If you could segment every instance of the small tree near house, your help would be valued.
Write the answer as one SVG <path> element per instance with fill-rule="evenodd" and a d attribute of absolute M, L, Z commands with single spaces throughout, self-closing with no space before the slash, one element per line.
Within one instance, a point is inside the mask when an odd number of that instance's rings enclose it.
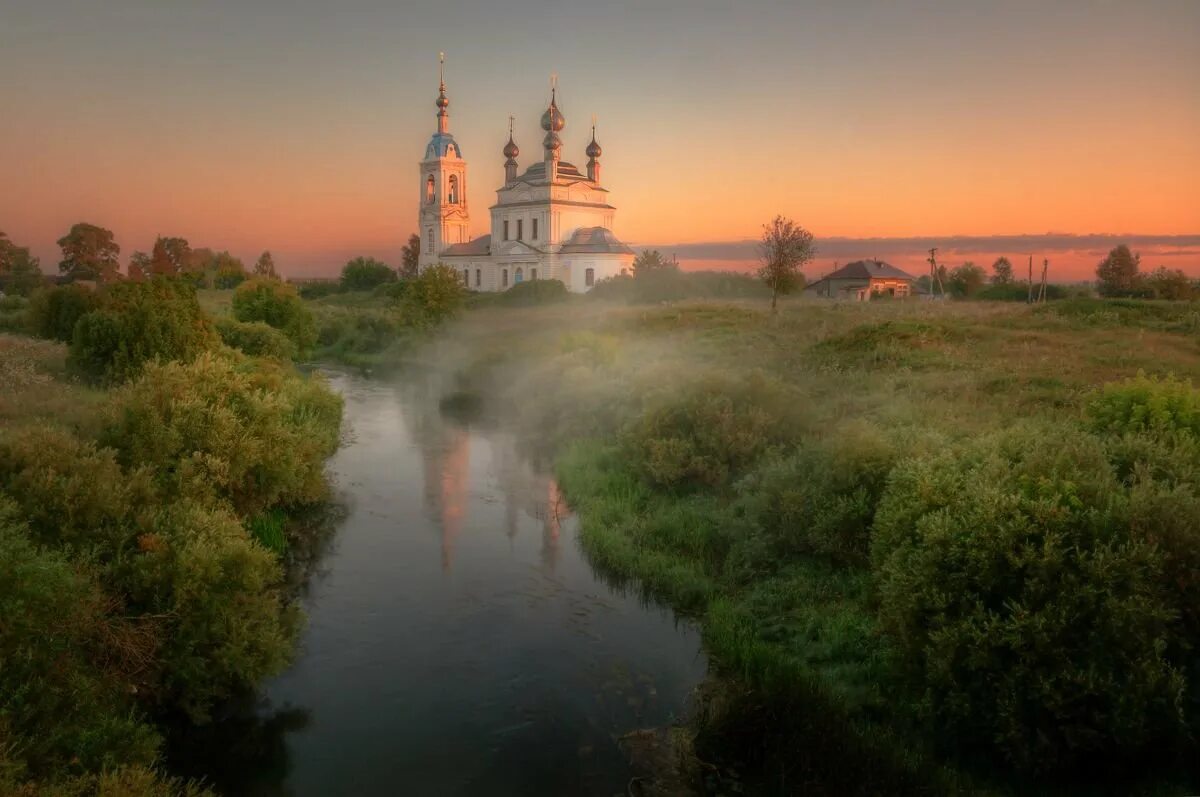
<path fill-rule="evenodd" d="M 814 258 L 816 251 L 813 234 L 791 220 L 777 215 L 770 223 L 764 225 L 760 246 L 761 267 L 758 276 L 771 290 L 771 309 L 775 312 L 778 296 L 790 293 L 804 284 L 804 278 L 801 269 Z"/>

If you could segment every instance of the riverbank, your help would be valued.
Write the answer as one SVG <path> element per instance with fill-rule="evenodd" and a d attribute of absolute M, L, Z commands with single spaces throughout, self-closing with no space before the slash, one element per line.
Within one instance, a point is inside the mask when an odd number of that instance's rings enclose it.
<path fill-rule="evenodd" d="M 1136 377 L 1200 374 L 1195 315 L 1187 304 L 1073 301 L 1038 308 L 937 303 L 789 304 L 775 317 L 758 304 L 700 303 L 614 308 L 599 304 L 471 312 L 429 356 L 445 363 L 458 357 L 458 394 L 479 397 L 556 463 L 562 486 L 583 521 L 582 540 L 594 563 L 701 620 L 707 650 L 730 684 L 729 697 L 701 714 L 696 741 L 699 756 L 731 755 L 754 767 L 764 792 L 786 793 L 798 784 L 828 793 L 1103 790 L 1121 776 L 1169 791 L 1196 778 L 1187 770 L 1196 705 L 1188 651 L 1195 637 L 1186 584 L 1173 579 L 1197 549 L 1184 525 L 1196 517 L 1186 480 L 1196 460 L 1175 432 L 1190 423 L 1191 387 Z M 1146 406 L 1183 407 L 1155 425 L 1138 422 Z M 958 583 L 953 596 L 938 593 L 942 583 Z M 974 611 L 985 590 L 992 608 Z M 1141 531 L 1153 515 L 1156 539 Z M 1038 650 L 1039 634 L 1055 641 Z"/>

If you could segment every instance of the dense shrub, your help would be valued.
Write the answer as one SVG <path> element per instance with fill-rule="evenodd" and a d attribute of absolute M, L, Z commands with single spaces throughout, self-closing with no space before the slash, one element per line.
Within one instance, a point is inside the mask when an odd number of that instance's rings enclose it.
<path fill-rule="evenodd" d="M 380 285 L 397 281 L 397 273 L 384 263 L 373 258 L 365 257 L 358 257 L 347 262 L 342 271 L 340 279 L 340 286 L 342 291 L 366 291 L 371 290 Z"/>
<path fill-rule="evenodd" d="M 215 344 L 216 338 L 210 321 L 198 303 L 194 286 L 185 280 L 158 278 L 146 281 L 117 283 L 104 289 L 100 307 L 84 316 L 77 323 L 72 341 L 70 360 L 71 365 L 90 378 L 111 383 L 118 383 L 136 376 L 146 363 L 157 360 L 189 362 Z"/>
<path fill-rule="evenodd" d="M 454 268 L 441 264 L 422 270 L 418 277 L 406 281 L 407 285 L 400 300 L 400 309 L 407 325 L 422 327 L 432 327 L 454 316 L 463 306 L 466 292 L 460 275 Z"/>
<path fill-rule="evenodd" d="M 1147 432 L 1160 435 L 1183 432 L 1200 437 L 1200 390 L 1193 388 L 1190 382 L 1176 379 L 1170 376 L 1160 379 L 1140 374 L 1136 377 L 1104 386 L 1088 403 L 1087 412 L 1093 428 L 1099 431 L 1122 433 L 1136 433 Z"/>
<path fill-rule="evenodd" d="M 242 322 L 228 318 L 217 319 L 216 330 L 225 344 L 246 354 L 284 360 L 290 359 L 294 356 L 295 348 L 291 340 L 280 331 L 262 322 Z"/>
<path fill-rule="evenodd" d="M 317 299 L 336 294 L 341 291 L 341 285 L 339 281 L 325 280 L 313 281 L 296 283 L 299 295 L 304 299 L 308 300 Z"/>
<path fill-rule="evenodd" d="M 1028 302 L 1030 295 L 1028 284 L 1015 282 L 989 285 L 981 289 L 973 295 L 974 299 L 989 301 Z M 1066 299 L 1071 295 L 1071 290 L 1066 286 L 1054 284 L 1046 284 L 1045 297 L 1047 301 Z M 1034 285 L 1034 296 L 1038 296 L 1040 285 Z"/>
<path fill-rule="evenodd" d="M 745 380 L 734 380 L 719 374 L 708 375 L 683 388 L 650 399 L 641 417 L 625 430 L 624 439 L 633 462 L 652 484 L 665 488 L 723 487 L 759 458 L 794 434 L 783 408 L 786 400 L 779 384 L 758 373 Z"/>
<path fill-rule="evenodd" d="M 1163 558 L 1154 545 L 1131 532 L 1131 506 L 1098 440 L 1073 432 L 1017 429 L 937 456 L 908 460 L 895 467 L 877 512 L 872 555 L 878 570 L 881 622 L 898 651 L 898 663 L 914 677 L 921 709 L 946 733 L 999 751 L 1017 766 L 1032 769 L 1064 767 L 1097 755 L 1132 751 L 1182 738 L 1184 677 L 1166 655 L 1171 648 L 1177 614 L 1163 585 Z"/>
<path fill-rule="evenodd" d="M 146 475 L 136 470 L 126 474 L 117 462 L 113 451 L 81 440 L 66 430 L 49 427 L 32 427 L 18 430 L 0 437 L 0 486 L 18 503 L 35 539 L 45 545 L 69 545 L 89 552 L 96 550 L 108 558 L 134 536 L 134 514 L 151 499 Z"/>
<path fill-rule="evenodd" d="M 235 291 L 232 304 L 234 317 L 241 322 L 262 322 L 283 332 L 293 343 L 299 356 L 304 356 L 317 341 L 316 325 L 311 313 L 292 286 L 275 280 L 259 278 L 242 283 Z"/>
<path fill-rule="evenodd" d="M 520 306 L 527 306 L 554 303 L 566 300 L 569 294 L 565 285 L 560 280 L 531 280 L 515 284 L 507 290 L 497 296 L 499 303 Z"/>
<path fill-rule="evenodd" d="M 157 736 L 132 716 L 126 703 L 130 688 L 138 683 L 135 667 L 154 642 L 111 611 L 110 602 L 88 571 L 60 555 L 34 546 L 28 539 L 13 504 L 0 493 L 0 765 L 8 754 L 18 758 L 14 763 L 32 777 L 69 768 L 94 770 L 121 764 L 151 764 L 156 756 Z M 0 789 L 4 784 L 4 772 L 0 769 Z"/>
<path fill-rule="evenodd" d="M 337 447 L 342 403 L 317 375 L 301 379 L 286 366 L 267 362 L 239 363 L 232 357 L 204 354 L 192 364 L 171 363 L 149 366 L 141 378 L 115 393 L 101 441 L 116 450 L 119 461 L 127 467 L 145 466 L 164 496 L 210 501 L 227 499 L 242 517 L 256 514 L 273 506 L 311 503 L 325 496 L 324 461 Z"/>
<path fill-rule="evenodd" d="M 738 508 L 760 533 L 764 533 L 771 544 L 769 553 L 771 557 L 816 554 L 851 563 L 864 563 L 868 557 L 870 531 L 876 508 L 891 468 L 902 451 L 897 440 L 875 425 L 847 423 L 836 430 L 830 439 L 807 441 L 788 455 L 770 460 L 737 483 Z M 906 440 L 905 453 L 912 453 L 912 443 Z"/>
<path fill-rule="evenodd" d="M 142 551 L 123 578 L 133 602 L 146 613 L 164 618 L 163 643 L 159 655 L 163 672 L 159 701 L 184 710 L 194 721 L 205 721 L 215 703 L 280 671 L 288 661 L 299 619 L 298 611 L 287 606 L 280 591 L 281 571 L 275 554 L 254 542 L 233 514 L 183 501 L 161 511 L 149 532 L 139 539 Z"/>
<path fill-rule="evenodd" d="M 622 275 L 599 281 L 588 294 L 592 299 L 642 303 L 651 303 L 689 299 L 722 298 L 769 299 L 771 294 L 769 288 L 754 275 L 735 272 L 715 271 L 684 272 L 677 269 L 670 268 L 653 270 L 635 275 Z"/>
<path fill-rule="evenodd" d="M 31 299 L 28 311 L 28 318 L 31 331 L 39 337 L 55 340 L 69 344 L 73 341 L 75 324 L 81 317 L 97 308 L 101 302 L 97 291 L 86 286 L 73 284 L 36 291 Z"/>

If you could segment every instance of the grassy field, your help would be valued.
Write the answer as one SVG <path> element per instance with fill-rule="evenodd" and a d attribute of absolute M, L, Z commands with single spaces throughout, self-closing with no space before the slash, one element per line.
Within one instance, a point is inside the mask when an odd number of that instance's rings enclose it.
<path fill-rule="evenodd" d="M 1197 403 L 1189 385 L 1153 379 L 1200 374 L 1200 313 L 1190 304 L 1073 300 L 1036 307 L 971 303 L 786 304 L 775 316 L 760 302 L 688 302 L 633 308 L 585 300 L 519 310 L 487 307 L 470 312 L 424 356 L 457 366 L 461 392 L 482 397 L 491 412 L 521 427 L 539 457 L 553 457 L 564 489 L 581 516 L 583 543 L 600 569 L 701 619 L 708 651 L 725 681 L 697 713 L 699 758 L 757 772 L 762 791 L 832 793 L 1105 791 L 1113 787 L 1171 794 L 1197 775 L 1178 763 L 1195 754 L 1196 672 L 1188 663 L 1197 629 L 1188 607 L 1200 516 L 1191 491 L 1199 458 L 1182 431 Z M 1138 403 L 1143 396 L 1169 420 L 1138 428 L 1127 412 L 1121 429 L 1097 426 L 1103 407 Z M 1154 507 L 1170 506 L 1171 542 L 1154 537 Z M 1159 634 L 1147 639 L 1118 628 L 1116 617 Z M 1119 697 L 1145 686 L 1143 703 Z"/>

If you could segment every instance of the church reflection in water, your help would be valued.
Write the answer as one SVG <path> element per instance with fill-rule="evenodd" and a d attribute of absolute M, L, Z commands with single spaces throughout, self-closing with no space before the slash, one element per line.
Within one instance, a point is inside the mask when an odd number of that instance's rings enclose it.
<path fill-rule="evenodd" d="M 469 523 L 472 484 L 487 484 L 503 497 L 504 504 L 504 534 L 513 541 L 529 519 L 539 525 L 542 537 L 541 560 L 544 572 L 553 573 L 560 556 L 559 542 L 562 522 L 570 512 L 554 478 L 536 467 L 519 451 L 517 441 L 512 434 L 476 423 L 458 414 L 443 410 L 438 401 L 444 386 L 435 375 L 427 379 L 406 379 L 405 387 L 427 393 L 420 400 L 407 403 L 410 409 L 421 408 L 421 412 L 409 411 L 404 417 L 423 460 L 424 498 L 425 510 L 441 533 L 441 568 L 448 572 L 452 569 L 457 541 Z M 477 445 L 482 438 L 486 445 Z"/>

